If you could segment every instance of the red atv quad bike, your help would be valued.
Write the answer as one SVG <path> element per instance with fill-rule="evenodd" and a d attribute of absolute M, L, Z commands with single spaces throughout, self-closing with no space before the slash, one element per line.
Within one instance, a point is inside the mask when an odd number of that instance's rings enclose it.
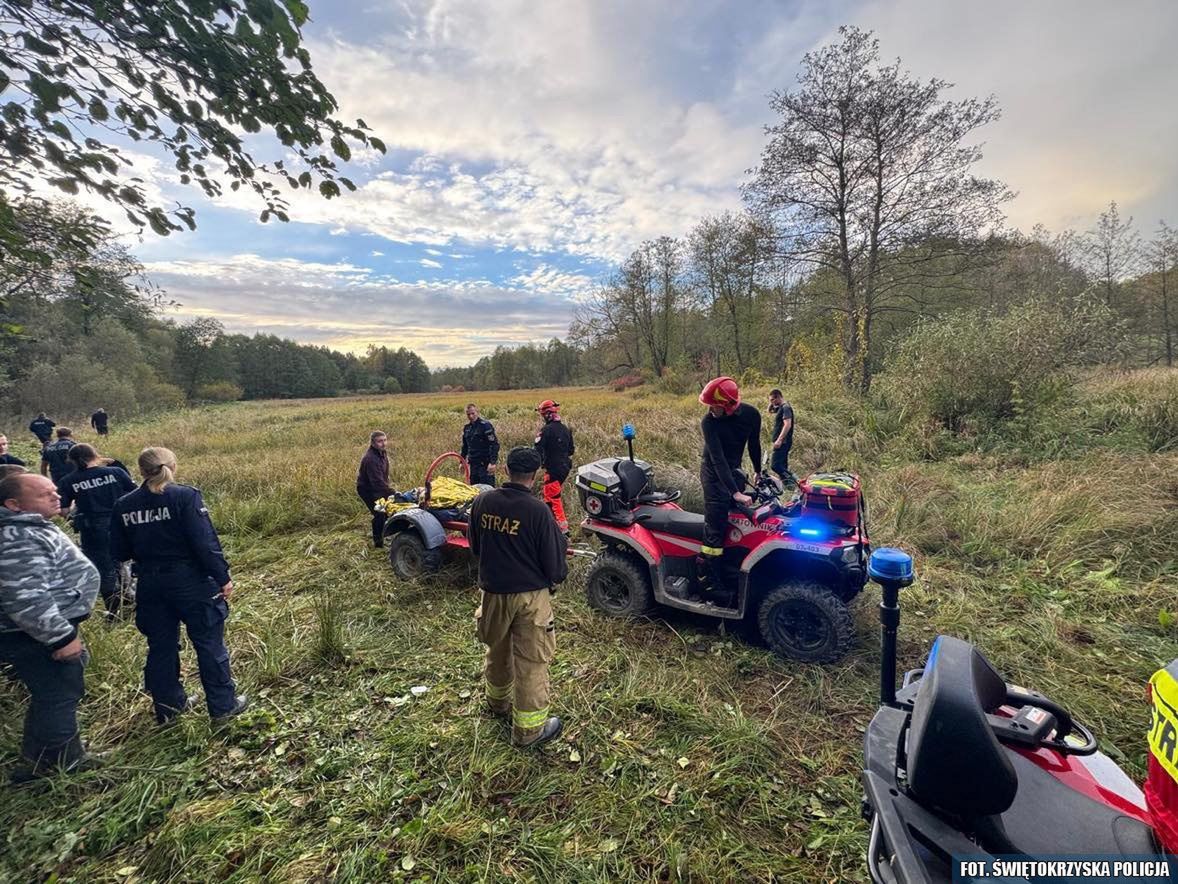
<path fill-rule="evenodd" d="M 866 731 L 862 779 L 865 789 L 864 815 L 871 825 L 867 860 L 872 881 L 878 884 L 939 884 L 985 876 L 995 858 L 1099 857 L 1116 861 L 1123 858 L 1155 863 L 1178 849 L 1178 759 L 1175 747 L 1178 718 L 1178 660 L 1153 678 L 1154 723 L 1149 736 L 1151 759 L 1145 794 L 1110 758 L 1098 751 L 1097 740 L 1065 708 L 1036 692 L 1008 683 L 972 644 L 947 636 L 937 637 L 924 668 L 907 673 L 898 692 L 895 685 L 899 590 L 913 581 L 912 559 L 900 550 L 884 548 L 872 553 L 869 574 L 882 588 L 881 705 Z M 963 875 L 953 867 L 963 859 L 976 864 Z M 1117 881 L 1140 880 L 1128 875 Z"/>
<path fill-rule="evenodd" d="M 471 564 L 468 515 L 472 501 L 459 506 L 442 506 L 432 499 L 432 482 L 440 465 L 448 459 L 458 460 L 463 482 L 469 484 L 470 470 L 468 462 L 457 452 L 446 452 L 435 459 L 427 469 L 423 482 L 424 494 L 417 504 L 391 515 L 386 522 L 385 536 L 388 540 L 389 562 L 396 576 L 405 580 L 420 579 L 437 573 L 447 560 Z M 592 552 L 583 547 L 569 546 L 566 555 L 592 557 Z M 479 484 L 472 486 L 480 492 L 492 489 L 490 485 Z"/>
<path fill-rule="evenodd" d="M 733 506 L 720 571 L 728 576 L 723 587 L 713 588 L 701 577 L 700 557 L 705 516 L 685 511 L 678 505 L 679 491 L 657 492 L 650 463 L 633 458 L 634 428 L 628 424 L 622 430 L 629 447 L 629 458 L 606 458 L 580 467 L 575 481 L 586 518 L 581 525 L 584 533 L 596 537 L 605 547 L 587 572 L 586 593 L 589 605 L 609 615 L 628 619 L 648 614 L 656 604 L 724 620 L 755 621 L 767 646 L 779 655 L 807 662 L 830 662 L 842 656 L 853 643 L 854 632 L 848 604 L 864 587 L 869 549 L 864 508 L 856 477 L 848 476 L 825 487 L 816 482 L 789 507 L 780 504 L 781 483 L 769 476 L 748 491 L 754 502 L 752 509 Z"/>

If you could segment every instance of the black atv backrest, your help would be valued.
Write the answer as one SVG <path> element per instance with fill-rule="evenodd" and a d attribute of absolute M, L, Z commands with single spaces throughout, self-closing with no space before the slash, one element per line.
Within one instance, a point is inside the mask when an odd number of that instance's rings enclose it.
<path fill-rule="evenodd" d="M 1007 691 L 1003 678 L 973 645 L 953 637 L 939 636 L 934 644 L 915 697 L 907 741 L 907 772 L 910 791 L 919 801 L 961 816 L 974 817 L 1002 813 L 1012 805 L 1017 788 L 1017 775 L 1006 751 L 996 738 L 985 715 L 1003 704 Z"/>
<path fill-rule="evenodd" d="M 621 481 L 620 493 L 625 503 L 633 503 L 636 499 L 647 488 L 647 476 L 644 470 L 636 464 L 628 460 L 620 460 L 616 465 L 615 470 Z"/>

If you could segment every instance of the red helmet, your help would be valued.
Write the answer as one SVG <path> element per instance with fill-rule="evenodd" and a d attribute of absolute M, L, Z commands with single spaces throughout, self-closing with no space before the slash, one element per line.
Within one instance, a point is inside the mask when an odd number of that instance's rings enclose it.
<path fill-rule="evenodd" d="M 733 378 L 725 376 L 713 379 L 706 384 L 699 397 L 700 403 L 709 406 L 722 406 L 726 415 L 732 415 L 740 404 L 740 391 L 737 383 Z"/>
<path fill-rule="evenodd" d="M 559 413 L 560 404 L 550 399 L 542 401 L 537 407 L 536 411 L 546 418 L 560 414 Z"/>

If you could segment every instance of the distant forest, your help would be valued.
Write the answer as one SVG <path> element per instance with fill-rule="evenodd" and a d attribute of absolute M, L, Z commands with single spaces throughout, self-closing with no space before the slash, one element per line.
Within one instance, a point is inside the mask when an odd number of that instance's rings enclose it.
<path fill-rule="evenodd" d="M 795 88 L 770 96 L 775 115 L 760 161 L 743 186 L 744 209 L 703 218 L 684 236 L 646 240 L 581 299 L 566 339 L 499 348 L 470 366 L 430 370 L 417 354 L 391 341 L 357 356 L 265 335 L 228 334 L 214 317 L 179 323 L 163 318 L 168 301 L 102 219 L 69 202 L 0 199 L 0 413 L 79 415 L 99 406 L 122 415 L 204 401 L 440 390 L 479 390 L 608 383 L 621 388 L 650 382 L 684 394 L 715 374 L 793 382 L 813 377 L 864 395 L 879 374 L 919 371 L 937 347 L 951 377 L 966 344 L 999 360 L 1035 360 L 1052 372 L 1079 365 L 1173 366 L 1178 325 L 1178 233 L 1163 221 L 1144 233 L 1111 202 L 1084 231 L 1010 230 L 1001 207 L 1013 196 L 1001 182 L 977 177 L 976 133 L 999 115 L 995 99 L 949 101 L 939 80 L 917 81 L 897 64 L 881 64 L 876 39 L 854 28 L 843 28 L 841 41 L 805 55 Z M 1010 356 L 995 329 L 1021 340 L 1033 325 L 1038 335 Z M 963 374 L 978 373 L 973 355 Z M 1019 387 L 1017 364 L 1008 384 Z"/>

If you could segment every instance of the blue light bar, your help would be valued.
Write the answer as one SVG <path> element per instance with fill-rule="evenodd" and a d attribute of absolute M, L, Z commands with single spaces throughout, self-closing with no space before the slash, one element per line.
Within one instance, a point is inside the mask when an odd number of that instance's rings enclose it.
<path fill-rule="evenodd" d="M 821 537 L 822 533 L 818 529 L 810 528 L 798 528 L 798 534 L 809 537 Z"/>

